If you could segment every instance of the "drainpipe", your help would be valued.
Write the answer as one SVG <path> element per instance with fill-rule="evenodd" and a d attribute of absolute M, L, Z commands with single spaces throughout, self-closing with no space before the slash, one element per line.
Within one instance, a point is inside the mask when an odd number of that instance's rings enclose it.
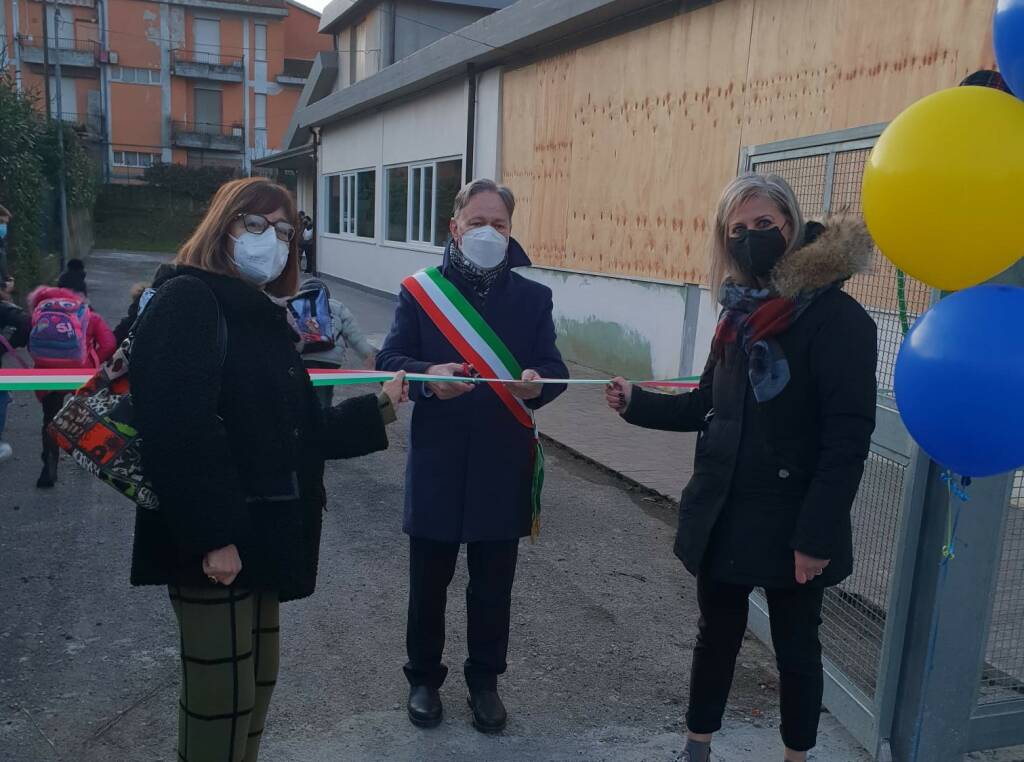
<path fill-rule="evenodd" d="M 464 162 L 465 182 L 470 182 L 474 177 L 475 132 L 476 114 L 476 94 L 477 88 L 475 64 L 469 63 L 467 67 L 467 91 L 468 95 L 467 110 L 467 141 Z"/>
<path fill-rule="evenodd" d="M 391 0 L 389 9 L 387 26 L 388 40 L 388 52 L 383 65 L 387 66 L 395 63 L 397 59 L 396 45 L 397 43 L 397 0 Z"/>
<path fill-rule="evenodd" d="M 48 121 L 51 119 L 51 99 L 49 75 L 48 13 L 48 5 L 47 0 L 43 0 L 42 9 L 43 56 L 44 81 L 45 114 Z"/>
<path fill-rule="evenodd" d="M 12 22 L 14 33 L 12 37 L 14 52 L 15 77 L 16 91 L 22 93 L 23 84 L 21 58 L 21 37 L 19 7 L 18 0 L 12 0 Z"/>
<path fill-rule="evenodd" d="M 110 182 L 110 166 L 112 161 L 110 100 L 109 83 L 109 56 L 107 6 L 106 0 L 98 0 L 97 7 L 100 36 L 99 45 L 105 57 L 105 61 L 100 68 L 100 95 L 102 115 L 101 121 L 103 154 L 102 167 L 102 176 L 105 183 Z"/>
<path fill-rule="evenodd" d="M 319 153 L 321 134 L 321 127 L 312 127 L 313 163 L 313 205 L 315 225 L 315 234 L 312 261 L 307 262 L 307 269 L 319 277 L 318 259 L 321 243 L 321 231 L 324 223 L 319 205 L 320 172 Z"/>

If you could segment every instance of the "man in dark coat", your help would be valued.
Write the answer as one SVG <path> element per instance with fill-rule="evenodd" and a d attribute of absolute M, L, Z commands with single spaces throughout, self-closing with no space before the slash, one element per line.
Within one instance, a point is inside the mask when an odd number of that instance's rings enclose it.
<path fill-rule="evenodd" d="M 450 382 L 412 384 L 410 397 L 415 401 L 406 482 L 404 529 L 410 536 L 410 589 L 405 672 L 411 686 L 408 709 L 411 722 L 422 727 L 436 726 L 443 717 L 439 691 L 448 671 L 443 662 L 446 592 L 453 576 L 460 545 L 466 543 L 470 580 L 467 593 L 469 657 L 464 664 L 476 729 L 496 733 L 506 725 L 507 714 L 497 692 L 497 678 L 506 668 L 512 587 L 520 538 L 532 532 L 531 492 L 534 460 L 534 433 L 521 423 L 491 385 Z M 511 271 L 531 263 L 522 248 L 509 234 L 515 201 L 510 190 L 489 180 L 477 180 L 462 188 L 456 199 L 441 274 L 471 304 L 506 346 L 522 368 L 521 383 L 507 383 L 508 390 L 530 410 L 536 410 L 564 392 L 565 385 L 529 383 L 537 378 L 565 378 L 569 374 L 555 345 L 551 290 Z M 378 369 L 446 376 L 466 376 L 465 358 L 444 335 L 408 288 L 402 287 L 393 326 L 377 358 Z"/>

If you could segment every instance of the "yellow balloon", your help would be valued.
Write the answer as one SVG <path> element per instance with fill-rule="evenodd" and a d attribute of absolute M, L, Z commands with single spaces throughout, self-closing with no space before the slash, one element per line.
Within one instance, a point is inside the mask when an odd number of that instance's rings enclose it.
<path fill-rule="evenodd" d="M 942 290 L 952 291 L 976 285 L 1002 272 L 1024 255 L 1024 103 L 1010 95 L 986 87 L 958 87 L 935 93 L 913 104 L 892 121 L 880 137 L 866 164 L 862 196 L 865 220 L 878 247 L 898 267 L 914 277 Z"/>

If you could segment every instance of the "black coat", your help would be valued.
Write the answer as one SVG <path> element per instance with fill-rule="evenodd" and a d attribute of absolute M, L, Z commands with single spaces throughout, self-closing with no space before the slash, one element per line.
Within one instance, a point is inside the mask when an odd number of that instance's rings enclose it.
<path fill-rule="evenodd" d="M 283 308 L 242 280 L 181 267 L 159 288 L 139 320 L 131 359 L 130 374 L 136 419 L 143 442 L 143 464 L 161 504 L 158 511 L 137 509 L 132 584 L 210 585 L 200 569 L 204 553 L 233 543 L 238 547 L 243 567 L 237 585 L 278 591 L 281 601 L 309 596 L 315 588 L 322 514 L 322 472 L 324 459 L 353 457 L 387 448 L 387 440 L 376 394 L 351 399 L 322 412 L 297 350 Z M 218 347 L 218 314 L 214 294 L 227 325 L 227 343 L 223 362 Z"/>
<path fill-rule="evenodd" d="M 530 534 L 533 433 L 515 419 L 490 386 L 482 385 L 457 398 L 446 400 L 424 396 L 420 382 L 409 386 L 414 405 L 406 479 L 404 531 L 414 537 L 447 542 L 468 542 L 509 540 Z M 446 254 L 441 271 L 476 308 L 509 349 L 523 369 L 534 369 L 545 378 L 566 378 L 569 374 L 556 346 L 551 290 L 510 270 L 531 264 L 521 246 L 512 238 L 508 252 L 509 267 L 491 287 L 484 301 L 450 264 Z M 393 325 L 377 357 L 378 369 L 423 373 L 433 364 L 459 362 L 463 359 L 406 289 L 402 287 Z M 566 389 L 565 385 L 545 384 L 541 395 L 525 403 L 534 411 L 553 400 Z"/>
<path fill-rule="evenodd" d="M 710 361 L 697 390 L 685 395 L 663 395 L 636 388 L 623 418 L 642 427 L 678 431 L 699 431 L 693 476 L 681 496 L 675 553 L 691 573 L 701 573 L 726 583 L 774 587 L 796 585 L 793 550 L 832 561 L 814 585 L 835 585 L 851 574 L 853 559 L 850 511 L 861 480 L 875 422 L 877 341 L 875 322 L 852 297 L 835 288 L 816 299 L 790 329 L 776 337 L 788 360 L 792 378 L 779 396 L 762 404 L 755 400 L 749 380 L 746 354 L 733 345 L 727 348 L 721 362 Z M 819 240 L 791 254 L 779 264 L 774 280 L 784 296 L 848 277 L 859 269 L 872 250 L 861 229 L 842 228 L 827 231 Z"/>
<path fill-rule="evenodd" d="M 31 320 L 28 313 L 12 302 L 0 300 L 0 334 L 3 334 L 14 348 L 26 346 L 31 326 Z M 6 347 L 0 344 L 0 359 L 6 351 Z"/>

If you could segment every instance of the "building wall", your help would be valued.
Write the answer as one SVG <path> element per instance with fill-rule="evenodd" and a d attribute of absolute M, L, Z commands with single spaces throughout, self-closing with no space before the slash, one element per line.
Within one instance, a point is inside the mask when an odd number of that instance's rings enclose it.
<path fill-rule="evenodd" d="M 65 112 L 76 111 L 81 122 L 92 112 L 97 128 L 97 141 L 109 135 L 106 153 L 108 162 L 125 151 L 143 153 L 168 161 L 186 163 L 191 152 L 171 144 L 171 123 L 193 121 L 196 88 L 217 89 L 222 92 L 222 124 L 246 126 L 247 158 L 280 149 L 302 88 L 300 84 L 279 83 L 287 59 L 312 60 L 318 50 L 331 49 L 331 37 L 317 34 L 318 15 L 288 3 L 286 18 L 230 11 L 220 7 L 199 7 L 135 0 L 106 0 L 105 14 L 95 7 L 60 5 L 62 14 L 72 22 L 64 26 L 63 36 L 73 35 L 79 40 L 98 40 L 105 17 L 109 50 L 117 55 L 117 66 L 158 72 L 156 81 L 144 83 L 106 80 L 113 67 L 96 62 L 88 68 L 63 67 L 63 79 L 74 84 L 74 104 L 62 106 Z M 249 60 L 244 83 L 206 82 L 173 74 L 174 50 L 194 51 L 194 22 L 195 17 L 219 19 L 221 63 Z M 43 4 L 34 0 L 18 0 L 19 22 L 17 31 L 13 24 L 14 0 L 2 0 L 4 24 L 0 28 L 11 49 L 16 31 L 41 43 Z M 43 92 L 42 66 L 22 63 L 23 88 Z M 266 139 L 259 146 L 256 128 L 256 95 L 266 96 Z M 266 62 L 255 61 L 256 24 L 267 25 Z M 115 167 L 116 177 L 140 176 L 142 168 Z M 205 156 L 231 159 L 243 167 L 242 155 L 210 152 Z"/>
<path fill-rule="evenodd" d="M 346 123 L 324 127 L 321 142 L 319 177 L 352 170 L 373 168 L 377 170 L 375 240 L 366 241 L 325 233 L 328 197 L 321 184 L 319 191 L 320 209 L 317 218 L 319 268 L 328 274 L 388 293 L 397 293 L 404 277 L 424 267 L 439 264 L 442 249 L 431 246 L 386 242 L 384 233 L 385 213 L 384 170 L 387 166 L 436 159 L 463 158 L 466 142 L 466 84 L 459 81 L 425 93 L 414 101 L 357 118 Z"/>
<path fill-rule="evenodd" d="M 493 11 L 477 8 L 453 6 L 440 6 L 433 3 L 425 3 L 414 0 L 400 0 L 396 3 L 395 32 L 395 61 L 400 60 L 485 16 Z"/>
<path fill-rule="evenodd" d="M 354 24 L 340 30 L 336 33 L 334 46 L 338 56 L 338 75 L 334 87 L 335 92 L 372 75 L 381 69 L 384 44 L 385 17 L 380 8 L 373 8 L 368 11 L 366 16 Z"/>
<path fill-rule="evenodd" d="M 556 322 L 572 359 L 610 371 L 606 358 L 650 355 L 650 366 L 660 375 L 677 366 L 682 374 L 697 373 L 704 365 L 718 309 L 706 288 L 694 289 L 683 284 L 706 284 L 709 237 L 717 195 L 738 169 L 742 148 L 889 121 L 913 102 L 934 91 L 956 85 L 967 72 L 994 66 L 989 27 L 996 0 L 889 2 L 882 0 L 723 0 L 697 10 L 505 73 L 502 91 L 501 148 L 502 176 L 519 197 L 516 228 L 537 265 L 554 268 L 566 285 L 555 294 Z M 680 298 L 661 303 L 659 320 L 689 331 L 690 352 L 647 324 L 648 290 L 676 289 Z M 895 322 L 876 301 L 895 301 L 891 287 L 852 283 L 854 292 L 887 323 Z M 607 282 L 602 299 L 579 299 L 596 277 Z M 852 212 L 859 210 L 859 193 L 845 194 Z M 820 197 L 821 189 L 797 188 L 801 197 Z M 580 327 L 580 322 L 601 325 L 601 331 Z M 784 161 L 774 169 L 787 172 Z"/>
<path fill-rule="evenodd" d="M 4 36 L 9 64 L 14 65 L 14 41 L 16 33 L 31 38 L 25 40 L 25 46 L 41 50 L 43 37 L 43 3 L 26 0 L 21 0 L 19 4 L 18 25 L 15 29 L 12 2 L 4 2 Z M 94 66 L 82 68 L 64 65 L 62 76 L 69 84 L 65 84 L 63 94 L 72 97 L 70 103 L 66 98 L 62 98 L 61 108 L 69 121 L 86 123 L 89 113 L 90 93 L 97 93 L 99 89 L 99 77 L 98 68 Z M 52 45 L 69 45 L 79 44 L 85 47 L 96 38 L 96 8 L 60 4 L 61 26 L 58 34 L 51 23 L 48 33 Z M 30 64 L 23 61 L 21 65 L 21 80 L 23 89 L 38 94 L 41 107 L 45 107 L 43 68 L 41 64 Z M 51 93 L 51 110 L 56 113 L 55 95 Z M 54 42 L 59 35 L 60 41 Z M 51 61 L 51 78 L 53 70 Z"/>
<path fill-rule="evenodd" d="M 692 283 L 704 282 L 709 224 L 719 190 L 735 173 L 741 147 L 888 121 L 916 100 L 936 90 L 953 86 L 971 70 L 994 65 L 989 33 L 996 0 L 921 0 L 898 4 L 885 0 L 725 0 L 506 74 L 504 86 L 504 175 L 521 196 L 532 248 L 541 263 L 565 268 Z"/>

